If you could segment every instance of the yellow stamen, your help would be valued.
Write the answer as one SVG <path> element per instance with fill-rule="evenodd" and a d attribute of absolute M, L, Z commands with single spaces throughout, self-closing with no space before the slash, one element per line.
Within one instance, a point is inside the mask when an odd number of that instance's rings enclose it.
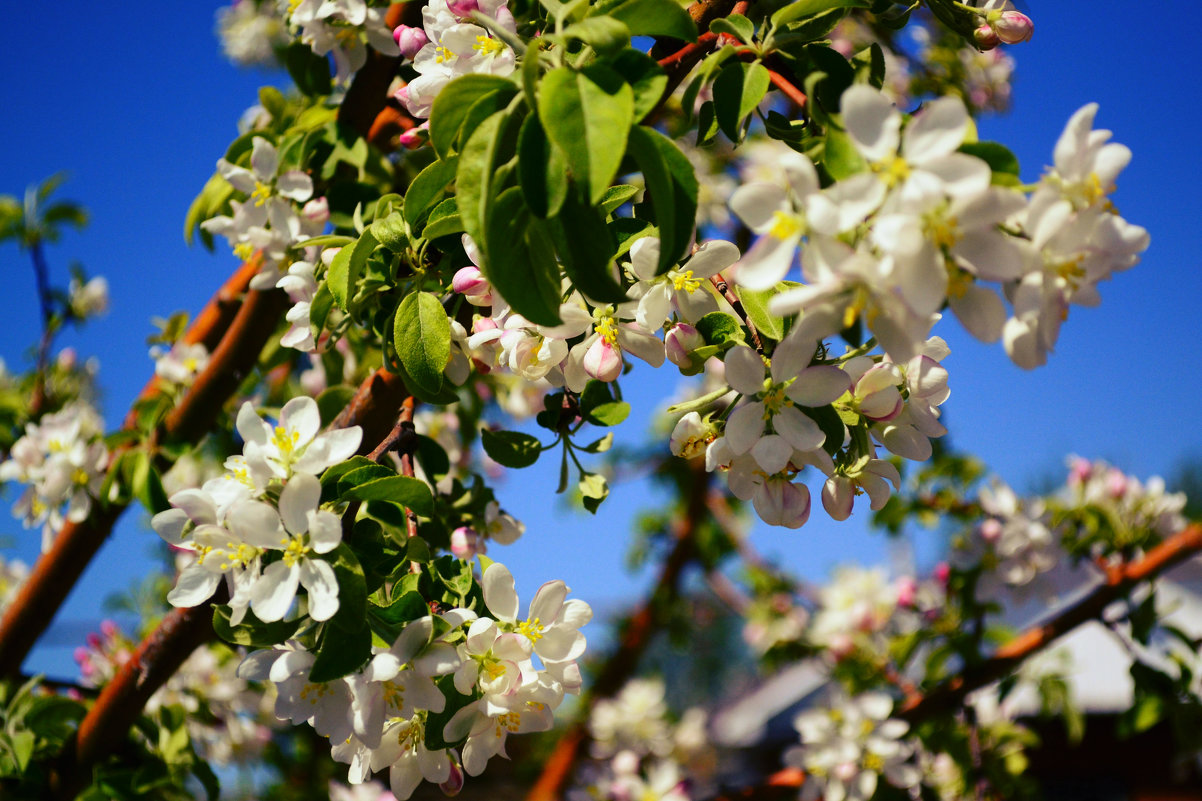
<path fill-rule="evenodd" d="M 250 198 L 256 206 L 263 206 L 271 196 L 271 187 L 260 181 L 256 181 L 255 188 L 251 194 Z"/>
<path fill-rule="evenodd" d="M 702 283 L 702 279 L 696 278 L 692 270 L 686 270 L 678 273 L 672 277 L 672 284 L 674 289 L 678 291 L 686 291 L 690 293 L 697 291 L 700 287 Z"/>
<path fill-rule="evenodd" d="M 617 325 L 612 317 L 606 316 L 601 319 L 595 326 L 596 333 L 610 345 L 616 348 L 618 345 L 618 330 Z"/>
<path fill-rule="evenodd" d="M 522 622 L 517 628 L 518 633 L 525 635 L 532 642 L 536 642 L 543 637 L 544 628 L 539 618 L 535 617 Z"/>
<path fill-rule="evenodd" d="M 303 558 L 311 550 L 303 542 L 300 538 L 289 538 L 282 541 L 286 546 L 284 550 L 283 557 L 284 563 L 290 567 L 295 566 L 297 562 Z"/>
<path fill-rule="evenodd" d="M 781 240 L 791 239 L 800 235 L 802 231 L 802 220 L 795 214 L 783 211 L 778 209 L 773 215 L 771 226 L 768 231 L 768 235 Z"/>
<path fill-rule="evenodd" d="M 455 53 L 445 46 L 438 46 L 435 51 L 436 55 L 436 63 L 443 63 L 457 57 Z"/>
<path fill-rule="evenodd" d="M 485 35 L 478 35 L 473 49 L 486 56 L 490 55 L 494 55 L 504 50 L 504 44 L 498 40 L 489 37 Z"/>

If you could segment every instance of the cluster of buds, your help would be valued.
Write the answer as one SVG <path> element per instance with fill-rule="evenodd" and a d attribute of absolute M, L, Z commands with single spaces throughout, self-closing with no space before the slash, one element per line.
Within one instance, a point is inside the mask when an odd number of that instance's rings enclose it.
<path fill-rule="evenodd" d="M 979 11 L 983 23 L 973 32 L 974 43 L 982 50 L 991 50 L 1001 44 L 1019 44 L 1030 40 L 1033 34 L 1033 22 L 1025 13 L 1014 10 L 1009 0 L 988 0 Z"/>

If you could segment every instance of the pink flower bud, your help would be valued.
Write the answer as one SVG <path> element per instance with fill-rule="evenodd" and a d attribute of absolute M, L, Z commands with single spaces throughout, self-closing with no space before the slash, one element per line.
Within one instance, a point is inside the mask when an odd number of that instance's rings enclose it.
<path fill-rule="evenodd" d="M 401 146 L 407 149 L 417 149 L 423 146 L 426 142 L 428 138 L 428 122 L 405 131 L 399 137 L 399 142 Z"/>
<path fill-rule="evenodd" d="M 408 107 L 409 91 L 407 86 L 403 86 L 392 92 L 392 97 L 396 100 L 403 106 Z"/>
<path fill-rule="evenodd" d="M 76 349 L 67 346 L 60 351 L 56 358 L 57 366 L 64 370 L 70 370 L 74 368 L 78 359 Z"/>
<path fill-rule="evenodd" d="M 1001 536 L 1003 529 L 1001 522 L 996 519 L 992 518 L 980 524 L 979 531 L 980 536 L 987 542 L 992 543 L 996 542 Z"/>
<path fill-rule="evenodd" d="M 603 337 L 598 337 L 587 350 L 583 358 L 583 368 L 588 375 L 600 381 L 607 382 L 613 381 L 620 376 L 623 364 L 620 350 L 612 345 Z"/>
<path fill-rule="evenodd" d="M 1116 500 L 1122 499 L 1127 490 L 1128 486 L 1127 476 L 1117 469 L 1112 469 L 1107 473 L 1106 480 L 1106 490 L 1109 495 Z"/>
<path fill-rule="evenodd" d="M 916 600 L 918 586 L 916 580 L 912 577 L 906 576 L 898 579 L 896 584 L 897 592 L 897 604 L 902 607 L 912 607 Z"/>
<path fill-rule="evenodd" d="M 974 42 L 979 49 L 983 51 L 991 50 L 997 47 L 1001 42 L 997 34 L 991 26 L 987 24 L 981 24 L 973 33 Z"/>
<path fill-rule="evenodd" d="M 452 532 L 450 539 L 450 550 L 458 558 L 467 560 L 473 558 L 479 553 L 483 553 L 485 549 L 477 532 L 469 527 L 459 527 Z"/>
<path fill-rule="evenodd" d="M 484 331 L 495 330 L 499 327 L 495 319 L 488 317 L 477 317 L 473 322 L 473 333 L 479 333 Z"/>
<path fill-rule="evenodd" d="M 430 41 L 422 28 L 408 26 L 402 24 L 393 30 L 393 37 L 404 57 L 412 60 L 424 45 Z"/>
<path fill-rule="evenodd" d="M 854 501 L 854 484 L 849 477 L 842 475 L 830 476 L 825 483 L 822 492 L 822 502 L 825 509 L 832 519 L 839 521 L 846 520 L 851 514 Z"/>
<path fill-rule="evenodd" d="M 447 4 L 448 9 L 454 14 L 461 19 L 470 17 L 473 12 L 481 10 L 477 0 L 450 0 Z"/>
<path fill-rule="evenodd" d="M 782 477 L 772 477 L 756 490 L 753 499 L 753 506 L 762 520 L 770 525 L 777 525 L 792 529 L 800 528 L 808 520 L 811 504 L 810 493 L 804 484 L 795 484 Z"/>
<path fill-rule="evenodd" d="M 108 619 L 101 621 L 100 628 L 102 635 L 108 638 L 113 638 L 119 631 L 117 624 L 113 620 Z"/>
<path fill-rule="evenodd" d="M 1000 41 L 1007 44 L 1017 44 L 1030 40 L 1033 34 L 1033 21 L 1026 15 L 1019 11 L 1003 11 L 999 18 L 993 23 L 993 27 Z"/>
<path fill-rule="evenodd" d="M 1070 486 L 1076 486 L 1088 481 L 1092 474 L 1093 465 L 1090 461 L 1081 457 L 1074 457 L 1070 463 L 1070 471 L 1068 482 Z"/>
<path fill-rule="evenodd" d="M 940 562 L 933 569 L 932 574 L 936 581 L 943 585 L 947 584 L 950 578 L 951 570 L 950 565 L 946 562 Z"/>
<path fill-rule="evenodd" d="M 455 796 L 462 790 L 465 781 L 463 772 L 460 768 L 456 761 L 453 758 L 450 763 L 450 772 L 448 777 L 444 782 L 440 783 L 439 787 L 443 794 L 449 797 Z"/>
<path fill-rule="evenodd" d="M 688 369 L 692 367 L 691 355 L 693 351 L 705 345 L 705 341 L 696 328 L 688 324 L 680 323 L 670 329 L 665 336 L 665 352 L 668 359 L 674 364 L 683 369 Z"/>
<path fill-rule="evenodd" d="M 330 215 L 327 197 L 323 196 L 308 201 L 302 208 L 301 214 L 307 221 L 317 225 L 323 225 L 328 221 Z"/>
<path fill-rule="evenodd" d="M 458 270 L 452 278 L 452 289 L 456 292 L 463 294 L 471 305 L 480 306 L 491 306 L 493 302 L 491 285 L 476 266 L 467 266 Z"/>

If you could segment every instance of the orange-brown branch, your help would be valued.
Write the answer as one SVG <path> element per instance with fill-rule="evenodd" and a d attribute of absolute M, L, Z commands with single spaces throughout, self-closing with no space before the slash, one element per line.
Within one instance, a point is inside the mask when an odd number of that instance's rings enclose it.
<path fill-rule="evenodd" d="M 603 665 L 588 694 L 582 701 L 578 718 L 561 737 L 527 797 L 527 801 L 553 801 L 561 797 L 588 737 L 585 725 L 589 712 L 596 700 L 614 695 L 634 673 L 641 658 L 662 622 L 664 610 L 677 596 L 682 572 L 695 555 L 695 537 L 707 513 L 706 502 L 709 491 L 710 475 L 705 469 L 703 461 L 694 460 L 692 464 L 693 478 L 683 516 L 673 528 L 674 545 L 663 565 L 652 593 L 631 617 L 621 634 L 618 647 Z"/>
<path fill-rule="evenodd" d="M 925 693 L 913 693 L 903 703 L 899 716 L 911 721 L 922 719 L 960 704 L 968 693 L 1003 677 L 1025 659 L 1083 623 L 1098 618 L 1108 605 L 1126 595 L 1136 584 L 1152 578 L 1202 551 L 1202 524 L 1191 524 L 1146 553 L 1142 558 L 1107 568 L 1104 582 L 1091 592 L 1044 623 L 1026 630 L 999 647 L 989 659 Z"/>
<path fill-rule="evenodd" d="M 51 620 L 125 508 L 123 504 L 97 504 L 89 518 L 79 523 L 68 522 L 57 535 L 49 551 L 36 562 L 28 579 L 0 622 L 0 677 L 11 678 L 18 675 L 23 661 Z M 186 341 L 208 343 L 226 340 L 239 307 L 238 300 L 259 265 L 253 260 L 239 267 L 203 309 L 185 335 Z M 158 388 L 157 379 L 150 379 L 138 399 L 150 398 Z M 136 426 L 136 415 L 131 411 L 122 427 L 132 431 Z M 224 369 L 215 357 L 205 373 Z M 178 432 L 164 430 L 169 438 L 179 439 Z M 257 356 L 260 344 L 248 343 Z"/>

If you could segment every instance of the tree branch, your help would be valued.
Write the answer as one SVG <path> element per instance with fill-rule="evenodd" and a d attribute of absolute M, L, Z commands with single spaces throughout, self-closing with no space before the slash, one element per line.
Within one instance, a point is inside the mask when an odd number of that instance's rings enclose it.
<path fill-rule="evenodd" d="M 0 622 L 0 677 L 15 678 L 25 658 L 54 616 L 125 508 L 121 503 L 98 504 L 88 518 L 80 523 L 67 522 L 55 538 L 50 548 L 35 564 L 29 577 Z M 252 330 L 263 337 L 260 342 L 236 342 L 234 336 L 229 336 L 237 320 L 248 317 L 247 306 L 253 313 L 266 314 L 257 304 L 244 304 L 239 315 L 230 323 L 231 297 L 237 294 L 257 269 L 248 262 L 235 272 L 199 315 L 186 336 L 199 341 L 219 340 L 230 343 L 224 351 L 232 356 L 241 348 L 250 349 L 256 357 L 271 332 L 258 322 Z M 162 431 L 167 439 L 181 440 L 183 432 L 198 439 L 203 432 L 192 430 L 186 432 L 171 430 L 169 420 Z M 215 352 L 205 373 L 197 379 L 198 385 L 206 375 L 227 369 Z M 158 389 L 157 379 L 151 379 L 138 398 L 148 398 Z M 210 418 L 217 414 L 223 402 L 210 391 L 207 398 L 217 407 L 207 411 Z M 137 417 L 132 409 L 122 426 L 126 430 L 134 430 Z M 248 321 L 237 329 L 245 333 L 250 327 Z M 189 403 L 190 391 L 181 403 Z M 216 379 L 205 379 L 211 384 Z"/>
<path fill-rule="evenodd" d="M 1202 551 L 1202 524 L 1191 524 L 1150 550 L 1142 558 L 1107 568 L 1104 582 L 1072 605 L 1067 607 L 1046 622 L 1026 630 L 999 647 L 989 659 L 924 693 L 915 693 L 906 698 L 900 710 L 899 717 L 913 722 L 947 710 L 961 703 L 967 694 L 1003 677 L 1025 659 L 1083 623 L 1100 617 L 1105 608 L 1128 593 L 1136 584 L 1151 579 Z"/>
<path fill-rule="evenodd" d="M 656 584 L 649 597 L 631 617 L 621 635 L 618 647 L 601 668 L 588 694 L 582 699 L 576 721 L 569 726 L 544 764 L 542 772 L 527 796 L 527 801 L 553 801 L 561 797 L 588 738 L 586 724 L 589 713 L 596 701 L 614 695 L 634 673 L 639 661 L 662 622 L 664 608 L 678 595 L 680 575 L 695 555 L 695 538 L 702 521 L 708 517 L 706 505 L 711 476 L 705 469 L 704 461 L 697 459 L 689 463 L 692 479 L 687 494 L 687 505 L 683 516 L 673 528 L 674 545 L 663 565 Z"/>

